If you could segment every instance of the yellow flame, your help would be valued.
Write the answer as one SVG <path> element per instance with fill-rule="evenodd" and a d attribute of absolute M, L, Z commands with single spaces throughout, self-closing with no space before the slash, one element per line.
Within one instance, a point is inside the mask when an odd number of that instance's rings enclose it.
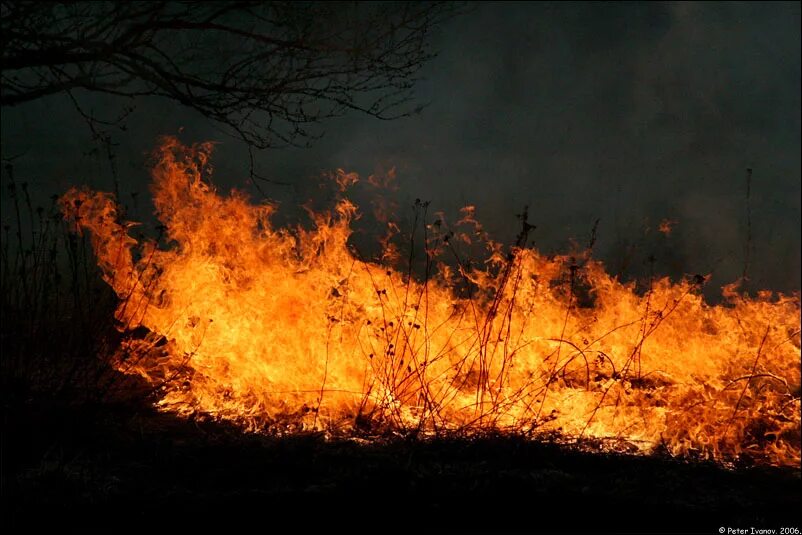
<path fill-rule="evenodd" d="M 527 247 L 504 248 L 486 240 L 470 206 L 463 210 L 460 222 L 472 226 L 471 236 L 447 233 L 442 214 L 427 229 L 426 252 L 437 274 L 416 279 L 406 271 L 363 260 L 348 247 L 350 224 L 358 208 L 343 196 L 329 213 L 315 213 L 313 230 L 276 228 L 271 224 L 272 204 L 252 205 L 242 193 L 220 196 L 208 182 L 210 144 L 186 147 L 170 137 L 159 147 L 153 173 L 155 212 L 164 225 L 166 250 L 150 240 L 139 244 L 127 234 L 129 224 L 120 222 L 112 196 L 74 188 L 60 200 L 65 216 L 80 229 L 88 229 L 105 279 L 121 299 L 115 315 L 125 329 L 146 326 L 149 336 L 125 341 L 113 363 L 118 370 L 142 376 L 164 390 L 159 407 L 182 414 L 204 413 L 257 431 L 288 420 L 311 427 L 348 429 L 365 423 L 431 432 L 455 429 L 494 429 L 532 432 L 559 431 L 567 436 L 620 437 L 649 450 L 658 446 L 674 453 L 729 460 L 743 454 L 779 465 L 800 463 L 800 297 L 761 293 L 752 299 L 727 288 L 725 304 L 707 305 L 698 289 L 702 280 L 654 280 L 645 294 L 609 275 L 590 255 L 546 257 Z M 474 243 L 479 236 L 489 245 L 489 259 L 482 266 L 470 265 L 458 253 L 456 242 Z M 344 190 L 357 180 L 356 175 L 338 171 L 337 185 Z"/>

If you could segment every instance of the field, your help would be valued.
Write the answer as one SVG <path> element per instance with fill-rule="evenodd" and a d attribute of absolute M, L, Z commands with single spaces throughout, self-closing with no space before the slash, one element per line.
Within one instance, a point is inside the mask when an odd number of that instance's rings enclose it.
<path fill-rule="evenodd" d="M 96 270 L 87 234 L 77 236 L 63 224 L 55 205 L 49 214 L 27 210 L 23 187 L 17 229 L 6 229 L 3 254 L 3 523 L 17 531 L 30 531 L 35 526 L 103 529 L 118 526 L 153 529 L 229 528 L 262 525 L 266 531 L 291 532 L 318 529 L 357 532 L 515 532 L 716 533 L 720 527 L 772 528 L 799 526 L 800 467 L 773 467 L 743 452 L 736 461 L 721 462 L 659 450 L 645 456 L 627 439 L 570 439 L 558 433 L 537 434 L 470 429 L 428 434 L 402 428 L 308 431 L 295 420 L 274 421 L 268 433 L 245 433 L 240 426 L 197 413 L 188 417 L 155 411 L 153 404 L 163 393 L 150 382 L 114 370 L 108 357 L 129 333 L 121 333 L 113 319 L 117 300 Z M 37 231 L 26 237 L 24 219 Z"/>
<path fill-rule="evenodd" d="M 104 529 L 123 523 L 127 528 L 171 529 L 256 527 L 272 532 L 305 532 L 314 528 L 350 532 L 516 532 L 715 533 L 719 526 L 775 528 L 798 525 L 799 471 L 766 467 L 729 467 L 662 456 L 641 457 L 626 453 L 626 444 L 586 443 L 569 445 L 510 436 L 459 437 L 425 440 L 394 436 L 332 439 L 313 433 L 277 437 L 246 435 L 228 425 L 184 420 L 128 404 L 99 404 L 68 408 L 54 400 L 37 399 L 5 413 L 3 489 L 6 509 L 4 525 L 26 532 L 37 526 Z"/>

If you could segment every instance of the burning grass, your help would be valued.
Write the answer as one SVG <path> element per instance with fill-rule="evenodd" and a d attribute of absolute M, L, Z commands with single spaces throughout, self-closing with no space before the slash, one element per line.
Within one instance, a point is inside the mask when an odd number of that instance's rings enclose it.
<path fill-rule="evenodd" d="M 469 206 L 451 227 L 442 214 L 429 218 L 427 204 L 418 202 L 406 265 L 367 259 L 349 242 L 351 224 L 360 211 L 344 194 L 358 177 L 340 172 L 336 178 L 342 192 L 331 210 L 311 213 L 314 228 L 276 228 L 270 221 L 276 207 L 268 203 L 254 205 L 240 192 L 220 196 L 209 181 L 211 144 L 186 147 L 168 137 L 156 152 L 152 187 L 157 215 L 164 226 L 162 240 L 134 240 L 111 195 L 75 188 L 60 199 L 61 210 L 77 231 L 88 230 L 104 278 L 120 299 L 115 316 L 120 331 L 128 333 L 112 360 L 116 370 L 143 377 L 159 394 L 158 408 L 185 416 L 205 414 L 257 432 L 292 422 L 291 429 L 324 429 L 344 434 L 379 428 L 421 435 L 499 431 L 530 436 L 555 432 L 568 437 L 624 440 L 642 450 L 730 461 L 746 457 L 771 465 L 800 465 L 800 295 L 738 295 L 736 285 L 724 288 L 725 303 L 708 305 L 699 291 L 705 277 L 682 280 L 652 279 L 644 293 L 608 274 L 588 250 L 571 256 L 546 257 L 527 245 L 528 222 L 522 214 L 522 230 L 514 247 L 507 248 L 487 238 Z M 480 242 L 486 251 L 484 262 L 468 262 L 465 250 Z M 382 258 L 397 257 L 388 240 Z M 412 273 L 416 253 L 422 270 Z"/>

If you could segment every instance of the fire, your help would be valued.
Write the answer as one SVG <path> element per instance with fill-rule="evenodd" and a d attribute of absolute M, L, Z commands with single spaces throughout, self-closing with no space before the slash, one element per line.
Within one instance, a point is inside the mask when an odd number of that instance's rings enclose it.
<path fill-rule="evenodd" d="M 666 236 L 670 236 L 676 224 L 676 221 L 664 218 L 660 223 L 658 227 L 658 231 Z"/>
<path fill-rule="evenodd" d="M 566 437 L 620 437 L 648 451 L 658 448 L 672 452 L 726 460 L 745 455 L 777 465 L 800 464 L 800 295 L 740 295 L 730 286 L 725 304 L 707 305 L 701 294 L 702 276 L 677 282 L 658 278 L 645 293 L 609 274 L 589 255 L 546 257 L 525 246 L 526 222 L 517 246 L 508 250 L 486 238 L 471 206 L 463 210 L 460 224 L 473 230 L 460 234 L 448 229 L 442 214 L 425 225 L 425 274 L 364 259 L 348 243 L 358 208 L 342 195 L 330 212 L 313 213 L 313 230 L 272 226 L 273 204 L 251 204 L 242 192 L 221 196 L 208 181 L 211 145 L 186 146 L 167 138 L 157 151 L 153 174 L 154 204 L 164 232 L 161 241 L 134 241 L 110 194 L 72 188 L 60 201 L 66 217 L 79 229 L 88 230 L 105 280 L 121 299 L 115 315 L 123 331 L 146 327 L 147 337 L 129 337 L 112 360 L 117 370 L 139 375 L 161 389 L 159 408 L 184 415 L 201 414 L 233 421 L 250 430 L 265 430 L 287 421 L 306 428 L 352 430 L 367 425 L 432 433 L 454 430 L 495 430 L 532 433 L 557 432 Z M 484 264 L 469 263 L 459 249 L 482 238 L 490 253 Z M 339 171 L 339 187 L 344 191 L 359 178 Z"/>

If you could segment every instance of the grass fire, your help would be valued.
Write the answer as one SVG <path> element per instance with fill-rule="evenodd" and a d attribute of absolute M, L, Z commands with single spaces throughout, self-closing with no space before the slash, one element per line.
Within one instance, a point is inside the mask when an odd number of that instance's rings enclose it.
<path fill-rule="evenodd" d="M 0 8 L 0 513 L 4 532 L 281 533 L 616 533 L 800 533 L 799 503 L 802 498 L 802 299 L 799 2 L 346 2 L 72 1 L 2 0 Z"/>
<path fill-rule="evenodd" d="M 643 292 L 611 275 L 587 250 L 573 256 L 545 257 L 526 243 L 527 220 L 515 245 L 508 247 L 487 238 L 467 208 L 453 225 L 429 216 L 422 204 L 412 234 L 426 265 L 421 279 L 408 264 L 368 260 L 348 244 L 352 224 L 360 209 L 347 198 L 347 188 L 359 179 L 353 173 L 336 175 L 342 194 L 328 212 L 312 213 L 313 228 L 276 228 L 271 222 L 271 203 L 252 204 L 243 193 L 219 194 L 211 181 L 212 144 L 185 145 L 166 137 L 156 152 L 152 188 L 156 213 L 163 226 L 163 239 L 138 242 L 129 235 L 134 223 L 121 220 L 113 196 L 75 187 L 60 199 L 61 210 L 77 232 L 88 232 L 104 278 L 120 299 L 115 315 L 120 331 L 141 333 L 125 338 L 113 357 L 113 366 L 122 373 L 140 375 L 159 391 L 158 408 L 186 416 L 198 414 L 230 421 L 251 431 L 325 430 L 339 435 L 380 428 L 434 435 L 490 431 L 623 440 L 640 450 L 732 462 L 743 456 L 777 466 L 794 466 L 800 463 L 800 297 L 762 292 L 753 297 L 738 293 L 736 284 L 726 287 L 722 304 L 708 305 L 700 293 L 703 275 L 675 282 L 655 277 Z M 483 239 L 485 259 L 469 263 L 460 247 Z"/>

